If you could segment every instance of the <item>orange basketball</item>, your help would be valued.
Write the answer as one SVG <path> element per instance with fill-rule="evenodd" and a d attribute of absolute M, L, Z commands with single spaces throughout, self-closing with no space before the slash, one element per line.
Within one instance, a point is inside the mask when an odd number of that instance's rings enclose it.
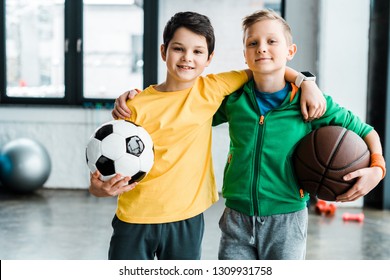
<path fill-rule="evenodd" d="M 370 153 L 366 144 L 361 137 L 352 131 L 338 126 L 327 126 L 315 130 L 304 137 L 297 146 L 293 155 L 293 162 L 297 179 L 301 188 L 307 191 L 311 195 L 323 200 L 334 201 L 338 195 L 347 192 L 357 180 L 344 181 L 343 176 L 353 171 L 363 168 L 368 167 L 370 163 Z"/>

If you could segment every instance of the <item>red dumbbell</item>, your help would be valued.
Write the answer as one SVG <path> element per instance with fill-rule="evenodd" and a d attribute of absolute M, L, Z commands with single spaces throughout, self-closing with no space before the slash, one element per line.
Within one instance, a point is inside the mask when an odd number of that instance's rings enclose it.
<path fill-rule="evenodd" d="M 363 213 L 354 214 L 348 213 L 344 213 L 342 217 L 344 221 L 352 221 L 363 222 L 365 217 Z"/>
<path fill-rule="evenodd" d="M 333 216 L 335 213 L 337 206 L 331 203 L 330 204 L 325 201 L 321 200 L 318 200 L 318 201 L 316 204 L 315 210 L 318 215 L 322 215 L 323 214 L 327 216 Z"/>

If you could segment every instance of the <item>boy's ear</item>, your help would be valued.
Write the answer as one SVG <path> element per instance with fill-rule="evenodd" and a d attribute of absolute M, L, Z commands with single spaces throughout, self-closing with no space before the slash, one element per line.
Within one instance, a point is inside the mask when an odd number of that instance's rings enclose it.
<path fill-rule="evenodd" d="M 160 53 L 163 61 L 165 62 L 166 60 L 166 51 L 165 46 L 166 45 L 162 44 L 160 46 Z"/>
<path fill-rule="evenodd" d="M 291 44 L 288 49 L 288 54 L 287 59 L 288 61 L 292 60 L 295 55 L 297 51 L 297 47 L 296 44 Z"/>
<path fill-rule="evenodd" d="M 214 51 L 209 55 L 208 60 L 206 66 L 206 67 L 211 63 L 214 53 Z"/>

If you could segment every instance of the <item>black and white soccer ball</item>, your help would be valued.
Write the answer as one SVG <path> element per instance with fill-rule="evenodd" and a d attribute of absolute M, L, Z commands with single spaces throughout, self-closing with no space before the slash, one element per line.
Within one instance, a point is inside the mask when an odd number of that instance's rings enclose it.
<path fill-rule="evenodd" d="M 154 157 L 153 142 L 151 137 L 147 131 L 142 127 L 128 121 L 122 120 L 114 120 L 103 124 L 97 128 L 90 138 L 86 150 L 86 159 L 89 169 L 93 174 L 97 169 L 101 174 L 100 180 L 107 181 L 118 173 L 124 176 L 131 176 L 132 178 L 129 183 L 140 181 L 145 177 L 152 167 L 154 163 Z"/>

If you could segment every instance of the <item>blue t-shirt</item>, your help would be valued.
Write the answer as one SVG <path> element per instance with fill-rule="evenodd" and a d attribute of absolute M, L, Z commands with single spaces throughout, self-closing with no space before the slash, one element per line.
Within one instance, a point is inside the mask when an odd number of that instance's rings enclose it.
<path fill-rule="evenodd" d="M 285 87 L 279 91 L 273 93 L 261 92 L 255 89 L 255 92 L 256 98 L 261 114 L 264 115 L 270 110 L 274 108 L 279 107 L 283 102 L 288 94 L 292 89 L 291 84 L 287 82 Z"/>

